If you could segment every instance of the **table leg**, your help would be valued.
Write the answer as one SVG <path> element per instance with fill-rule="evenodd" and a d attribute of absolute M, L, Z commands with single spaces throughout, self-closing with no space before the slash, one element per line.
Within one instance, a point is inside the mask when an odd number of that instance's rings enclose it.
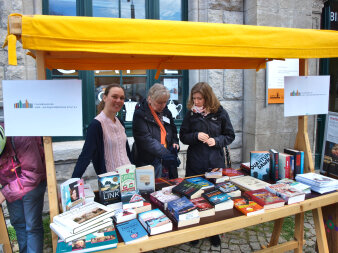
<path fill-rule="evenodd" d="M 274 246 L 278 244 L 278 242 L 282 228 L 283 222 L 284 222 L 284 218 L 280 218 L 280 219 L 275 220 L 274 227 L 270 241 L 269 246 L 269 247 Z"/>
<path fill-rule="evenodd" d="M 5 252 L 12 253 L 12 250 L 8 234 L 8 232 L 6 224 L 3 213 L 2 208 L 0 203 L 0 206 L 0 240 L 0 244 L 3 244 Z"/>
<path fill-rule="evenodd" d="M 295 215 L 295 231 L 294 236 L 295 240 L 298 242 L 298 248 L 293 251 L 296 252 L 302 252 L 304 243 L 304 212 L 300 213 Z"/>
<path fill-rule="evenodd" d="M 321 208 L 317 208 L 317 209 L 312 210 L 314 222 L 316 233 L 317 240 L 318 246 L 318 250 L 320 253 L 325 252 L 329 252 L 327 238 L 326 236 L 324 224 L 322 210 Z"/>

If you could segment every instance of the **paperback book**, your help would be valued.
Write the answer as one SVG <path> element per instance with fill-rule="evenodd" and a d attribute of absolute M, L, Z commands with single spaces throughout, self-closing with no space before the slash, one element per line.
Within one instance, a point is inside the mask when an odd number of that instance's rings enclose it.
<path fill-rule="evenodd" d="M 231 198 L 235 197 L 239 197 L 241 196 L 241 192 L 237 186 L 236 186 L 231 182 L 225 182 L 217 184 L 216 184 L 215 188 L 225 193 L 231 197 Z"/>
<path fill-rule="evenodd" d="M 204 191 L 201 185 L 198 185 L 190 182 L 186 180 L 183 180 L 183 181 L 174 187 L 172 188 L 172 192 L 182 196 L 185 196 L 190 199 L 201 197 L 201 196 Z"/>
<path fill-rule="evenodd" d="M 249 176 L 244 176 L 242 177 L 234 178 L 230 179 L 230 181 L 239 187 L 246 191 L 250 190 L 254 190 L 261 189 L 266 188 L 264 187 L 271 185 L 268 183 L 253 177 Z"/>
<path fill-rule="evenodd" d="M 149 194 L 155 191 L 155 180 L 154 167 L 151 165 L 146 165 L 148 166 L 137 167 L 135 171 L 136 173 L 136 186 L 138 191 L 142 194 Z"/>
<path fill-rule="evenodd" d="M 220 178 L 222 177 L 222 173 L 223 169 L 221 168 L 214 168 L 207 172 L 205 172 L 205 178 Z"/>
<path fill-rule="evenodd" d="M 172 201 L 168 203 L 168 213 L 172 219 L 177 225 L 179 227 L 181 227 L 193 224 L 199 223 L 200 219 L 199 213 L 197 208 L 195 206 L 189 199 L 184 196 L 182 198 L 175 200 Z"/>
<path fill-rule="evenodd" d="M 136 182 L 135 169 L 135 165 L 129 164 L 130 165 L 126 165 L 118 167 L 117 170 L 120 176 L 120 188 L 121 194 L 122 196 L 124 192 L 136 191 Z"/>
<path fill-rule="evenodd" d="M 215 210 L 214 206 L 209 203 L 204 197 L 199 197 L 201 198 L 196 198 L 191 200 L 191 201 L 197 209 L 199 213 L 200 218 L 211 216 L 215 215 Z"/>
<path fill-rule="evenodd" d="M 122 202 L 123 209 L 126 209 L 139 207 L 143 206 L 143 204 L 145 200 L 139 193 L 136 189 L 135 191 L 130 191 L 122 192 L 121 198 Z"/>
<path fill-rule="evenodd" d="M 234 207 L 238 210 L 244 214 L 248 216 L 264 213 L 264 208 L 255 202 L 244 198 L 239 198 L 234 200 Z"/>
<path fill-rule="evenodd" d="M 139 214 L 138 218 L 140 222 L 147 231 L 148 231 L 149 235 L 153 235 L 158 234 L 169 231 L 171 231 L 173 227 L 173 225 L 170 219 L 159 209 L 155 209 L 145 212 Z"/>
<path fill-rule="evenodd" d="M 278 184 L 274 184 L 266 187 L 265 189 L 266 189 L 270 192 L 280 197 L 285 200 L 288 205 L 295 203 L 297 203 L 305 200 L 305 193 L 301 192 L 291 188 L 289 184 L 279 183 Z"/>
<path fill-rule="evenodd" d="M 113 217 L 116 223 L 119 223 L 134 219 L 137 217 L 137 214 L 135 210 L 131 208 L 129 209 L 119 209 L 115 210 L 114 215 Z"/>
<path fill-rule="evenodd" d="M 310 186 L 296 181 L 291 179 L 286 178 L 278 181 L 275 183 L 282 183 L 289 184 L 291 189 L 294 189 L 298 191 L 304 192 L 306 194 L 311 193 L 311 188 Z"/>
<path fill-rule="evenodd" d="M 61 205 L 61 208 L 63 212 L 67 211 L 85 204 L 84 185 L 84 183 L 83 179 L 77 178 L 71 178 L 61 184 L 60 183 L 59 189 Z"/>
<path fill-rule="evenodd" d="M 309 185 L 311 188 L 311 190 L 317 192 L 321 194 L 328 192 L 334 191 L 338 189 L 338 180 L 329 177 L 314 173 L 306 173 L 304 174 L 300 174 L 296 176 L 296 180 L 299 182 Z"/>
<path fill-rule="evenodd" d="M 125 244 L 137 243 L 137 242 L 148 239 L 148 233 L 137 219 L 132 219 L 132 220 L 122 223 L 116 225 L 116 227 L 122 238 Z"/>
<path fill-rule="evenodd" d="M 278 181 L 279 179 L 279 152 L 274 149 L 270 149 L 269 151 L 270 155 L 270 179 L 274 182 Z"/>
<path fill-rule="evenodd" d="M 100 203 L 106 205 L 119 202 L 121 201 L 120 188 L 120 175 L 116 172 L 109 172 L 102 174 L 98 175 L 98 186 Z"/>
<path fill-rule="evenodd" d="M 246 191 L 245 194 L 247 196 L 253 201 L 262 206 L 267 210 L 268 209 L 276 208 L 284 206 L 285 202 L 284 199 L 281 198 L 272 193 L 265 189 L 261 189 L 257 190 L 251 191 Z"/>
<path fill-rule="evenodd" d="M 269 151 L 251 151 L 250 154 L 250 175 L 254 177 L 262 180 L 267 181 L 270 179 L 270 155 Z"/>
<path fill-rule="evenodd" d="M 219 190 L 213 190 L 213 191 L 205 193 L 202 194 L 202 195 L 210 204 L 214 206 L 215 210 L 215 212 L 225 210 L 234 208 L 233 207 L 233 202 L 230 198 L 230 196 L 223 192 Z"/>
<path fill-rule="evenodd" d="M 223 176 L 228 176 L 230 179 L 233 178 L 244 176 L 245 174 L 238 169 L 230 168 L 224 168 L 223 171 Z"/>
<path fill-rule="evenodd" d="M 178 195 L 170 193 L 171 192 L 166 192 L 162 190 L 158 191 L 157 191 L 150 194 L 150 201 L 157 206 L 163 210 L 166 210 L 167 208 L 168 203 L 171 201 L 176 200 L 180 198 Z"/>
<path fill-rule="evenodd" d="M 77 252 L 75 253 L 86 252 L 97 252 L 102 250 L 116 248 L 118 243 L 118 241 L 115 229 L 113 225 L 112 225 L 105 228 L 89 234 L 85 236 L 72 241 L 67 243 L 61 240 L 58 241 L 57 246 L 56 253 Z"/>
<path fill-rule="evenodd" d="M 202 177 L 193 177 L 191 178 L 187 178 L 186 181 L 187 181 L 194 184 L 201 186 L 202 186 L 201 189 L 203 190 L 210 189 L 214 187 L 214 184 L 209 181 L 206 179 Z"/>
<path fill-rule="evenodd" d="M 152 205 L 151 205 L 150 201 L 143 201 L 143 205 L 138 207 L 133 208 L 137 214 L 148 211 L 152 209 Z"/>

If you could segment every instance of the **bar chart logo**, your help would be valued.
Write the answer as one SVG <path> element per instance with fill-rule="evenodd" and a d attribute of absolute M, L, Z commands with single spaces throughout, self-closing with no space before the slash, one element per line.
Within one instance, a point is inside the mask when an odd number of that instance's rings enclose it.
<path fill-rule="evenodd" d="M 301 94 L 298 90 L 297 88 L 297 91 L 294 91 L 294 89 L 291 93 L 290 91 L 290 96 L 301 96 Z"/>
<path fill-rule="evenodd" d="M 20 99 L 19 102 L 14 104 L 14 108 L 33 108 L 33 104 L 28 102 L 26 98 L 26 101 L 23 103 Z"/>

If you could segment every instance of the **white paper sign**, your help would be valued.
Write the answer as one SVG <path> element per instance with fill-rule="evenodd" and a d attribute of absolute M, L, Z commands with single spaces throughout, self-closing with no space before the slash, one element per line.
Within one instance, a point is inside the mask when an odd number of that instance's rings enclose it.
<path fill-rule="evenodd" d="M 170 99 L 173 100 L 178 100 L 178 79 L 176 78 L 164 78 L 163 81 L 163 85 L 169 90 L 170 94 Z"/>
<path fill-rule="evenodd" d="M 287 76 L 298 76 L 299 74 L 299 59 L 285 59 L 285 61 L 279 60 L 274 60 L 272 61 L 267 63 L 266 81 L 269 89 L 273 88 L 276 89 L 283 89 L 284 87 L 284 77 Z"/>
<path fill-rule="evenodd" d="M 309 115 L 322 114 L 328 114 L 329 91 L 330 81 L 330 76 L 290 76 L 285 78 L 285 84 L 284 91 L 285 89 L 284 100 L 284 117 L 291 116 Z"/>
<path fill-rule="evenodd" d="M 2 80 L 3 89 L 4 111 L 5 134 L 8 136 L 82 136 L 82 89 L 81 80 Z"/>

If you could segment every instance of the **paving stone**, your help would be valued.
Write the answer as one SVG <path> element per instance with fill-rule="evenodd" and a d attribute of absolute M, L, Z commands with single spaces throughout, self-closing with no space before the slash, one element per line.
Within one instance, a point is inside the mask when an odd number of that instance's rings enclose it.
<path fill-rule="evenodd" d="M 191 247 L 189 251 L 190 252 L 195 253 L 199 253 L 200 251 L 200 249 L 199 248 Z"/>
<path fill-rule="evenodd" d="M 221 252 L 224 253 L 231 253 L 232 251 L 228 249 L 224 249 L 223 251 L 223 248 Z"/>
<path fill-rule="evenodd" d="M 249 235 L 256 235 L 256 232 L 251 230 L 248 231 Z"/>
<path fill-rule="evenodd" d="M 314 246 L 315 244 L 315 242 L 311 240 L 307 240 L 309 241 L 306 241 L 306 245 L 310 246 Z"/>
<path fill-rule="evenodd" d="M 221 246 L 214 247 L 216 246 L 211 245 L 211 250 L 214 251 L 218 251 L 219 252 L 221 250 Z"/>
<path fill-rule="evenodd" d="M 250 246 L 251 246 L 253 250 L 260 250 L 261 248 L 261 247 L 260 243 L 256 242 L 250 242 Z"/>
<path fill-rule="evenodd" d="M 237 245 L 229 245 L 229 249 L 232 251 L 236 251 L 240 252 L 240 247 Z"/>
<path fill-rule="evenodd" d="M 257 242 L 258 240 L 257 236 L 255 235 L 250 235 L 249 237 L 249 241 L 252 242 Z"/>
<path fill-rule="evenodd" d="M 240 245 L 240 248 L 242 252 L 250 252 L 251 250 L 251 249 L 249 245 Z"/>
<path fill-rule="evenodd" d="M 204 243 L 203 243 L 200 248 L 202 250 L 204 250 L 209 251 L 210 249 L 210 244 L 208 245 Z"/>
<path fill-rule="evenodd" d="M 221 243 L 221 248 L 224 249 L 225 249 L 229 248 L 229 244 L 224 242 Z"/>
<path fill-rule="evenodd" d="M 242 239 L 244 238 L 240 239 L 239 240 L 239 244 L 248 244 L 248 243 L 247 239 Z"/>
<path fill-rule="evenodd" d="M 189 250 L 191 246 L 187 244 L 181 244 L 179 247 L 179 249 L 186 251 L 188 251 Z"/>
<path fill-rule="evenodd" d="M 237 239 L 231 239 L 229 243 L 230 244 L 238 244 L 241 242 Z"/>
<path fill-rule="evenodd" d="M 304 227 L 310 229 L 312 228 L 311 224 L 307 223 L 304 223 Z"/>

